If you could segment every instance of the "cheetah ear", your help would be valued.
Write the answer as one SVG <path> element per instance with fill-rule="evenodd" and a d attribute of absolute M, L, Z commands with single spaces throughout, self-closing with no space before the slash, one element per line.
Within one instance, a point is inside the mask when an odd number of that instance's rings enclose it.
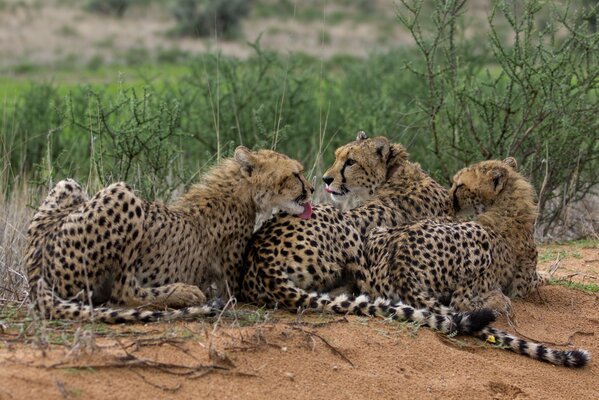
<path fill-rule="evenodd" d="M 235 161 L 240 165 L 242 175 L 249 177 L 252 175 L 253 171 L 256 166 L 257 162 L 256 158 L 250 150 L 244 146 L 238 146 L 235 150 L 234 157 Z"/>
<path fill-rule="evenodd" d="M 361 141 L 368 139 L 366 132 L 361 130 L 357 132 L 356 141 L 360 142 Z"/>
<path fill-rule="evenodd" d="M 376 154 L 382 159 L 380 160 L 386 161 L 388 157 L 390 149 L 390 145 L 387 139 L 387 138 L 381 136 L 379 137 L 373 138 L 372 141 Z"/>
<path fill-rule="evenodd" d="M 503 163 L 507 165 L 513 169 L 515 171 L 519 170 L 518 169 L 518 167 L 517 162 L 515 158 L 510 156 L 503 160 Z"/>
<path fill-rule="evenodd" d="M 498 194 L 503 188 L 507 179 L 507 170 L 502 167 L 497 167 L 490 170 L 488 174 L 492 180 L 492 182 L 495 194 Z"/>

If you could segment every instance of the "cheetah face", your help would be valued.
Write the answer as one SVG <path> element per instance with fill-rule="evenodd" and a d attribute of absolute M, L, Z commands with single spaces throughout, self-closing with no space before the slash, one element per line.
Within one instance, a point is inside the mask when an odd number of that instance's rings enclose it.
<path fill-rule="evenodd" d="M 279 153 L 269 150 L 261 150 L 253 152 L 241 146 L 235 150 L 235 160 L 240 164 L 242 173 L 250 183 L 253 190 L 253 195 L 257 208 L 264 212 L 269 212 L 276 209 L 307 219 L 311 217 L 312 208 L 310 202 L 314 190 L 312 186 L 305 178 L 303 167 L 299 162 Z"/>
<path fill-rule="evenodd" d="M 492 205 L 503 190 L 509 175 L 509 168 L 516 170 L 516 160 L 510 157 L 502 161 L 496 160 L 484 161 L 463 169 L 457 172 L 453 179 L 453 184 L 449 193 L 452 199 L 453 207 L 456 216 L 473 215 L 477 215 L 483 213 L 488 207 Z"/>
<path fill-rule="evenodd" d="M 452 203 L 455 214 L 458 217 L 462 217 L 473 214 L 477 215 L 485 211 L 485 207 L 481 198 L 464 183 L 457 183 L 454 179 L 454 183 L 450 191 L 450 195 L 452 199 Z"/>
<path fill-rule="evenodd" d="M 386 137 L 367 138 L 365 132 L 359 132 L 356 141 L 352 142 L 337 149 L 335 153 L 335 162 L 324 174 L 325 191 L 329 193 L 335 202 L 344 202 L 352 195 L 364 200 L 372 197 L 377 189 L 386 181 L 387 171 L 387 163 L 390 151 L 390 145 Z"/>

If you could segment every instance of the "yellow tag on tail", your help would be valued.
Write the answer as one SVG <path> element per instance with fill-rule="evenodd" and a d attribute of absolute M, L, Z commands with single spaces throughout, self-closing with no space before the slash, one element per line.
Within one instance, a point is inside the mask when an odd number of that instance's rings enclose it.
<path fill-rule="evenodd" d="M 486 340 L 488 342 L 492 344 L 495 344 L 496 342 L 496 340 L 494 336 L 493 335 L 489 335 Z"/>

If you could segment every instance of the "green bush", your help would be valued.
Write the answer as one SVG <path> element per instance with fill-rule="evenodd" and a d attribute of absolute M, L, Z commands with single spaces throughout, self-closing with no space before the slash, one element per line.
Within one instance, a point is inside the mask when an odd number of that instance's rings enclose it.
<path fill-rule="evenodd" d="M 352 139 L 359 128 L 404 143 L 416 161 L 446 185 L 457 170 L 477 160 L 516 156 L 525 175 L 531 178 L 539 193 L 542 226 L 548 230 L 558 222 L 564 207 L 587 195 L 599 182 L 599 119 L 599 67 L 599 35 L 590 33 L 582 15 L 565 13 L 566 9 L 541 7 L 536 1 L 525 2 L 517 17 L 501 2 L 490 19 L 488 40 L 468 39 L 463 27 L 464 11 L 457 2 L 447 1 L 428 13 L 419 12 L 420 2 L 410 2 L 399 10 L 401 21 L 413 32 L 417 45 L 363 58 L 340 56 L 325 61 L 304 55 L 279 55 L 261 50 L 259 42 L 252 44 L 256 55 L 243 60 L 210 54 L 187 60 L 184 76 L 146 79 L 144 90 L 118 85 L 119 89 L 73 85 L 69 92 L 51 85 L 32 85 L 0 113 L 0 151 L 13 176 L 29 176 L 48 183 L 69 175 L 101 186 L 115 180 L 127 180 L 148 197 L 168 199 L 174 189 L 190 184 L 202 170 L 220 157 L 229 156 L 235 145 L 276 148 L 302 161 L 317 184 L 322 171 L 332 160 L 334 148 Z M 543 31 L 536 21 L 543 12 Z"/>
<path fill-rule="evenodd" d="M 229 38 L 236 36 L 238 34 L 241 20 L 249 13 L 251 1 L 247 0 L 176 0 L 172 8 L 172 12 L 177 21 L 177 26 L 173 32 L 174 34 L 182 36 L 196 36 L 205 37 L 213 35 L 222 36 Z"/>
<path fill-rule="evenodd" d="M 87 0 L 85 7 L 87 10 L 98 13 L 108 15 L 113 15 L 119 17 L 123 16 L 126 10 L 132 5 L 135 0 Z"/>
<path fill-rule="evenodd" d="M 438 4 L 431 15 L 433 29 L 423 30 L 422 0 L 401 0 L 402 7 L 398 8 L 399 21 L 412 33 L 420 53 L 420 64 L 409 65 L 410 70 L 425 83 L 426 89 L 415 96 L 430 141 L 427 147 L 432 157 L 427 163 L 446 183 L 458 168 L 478 160 L 514 155 L 521 163 L 523 172 L 530 177 L 539 191 L 539 204 L 542 214 L 539 221 L 546 233 L 562 212 L 563 207 L 584 197 L 599 183 L 598 167 L 599 139 L 597 114 L 599 110 L 598 94 L 599 72 L 599 35 L 590 33 L 582 17 L 573 12 L 569 4 L 556 3 L 545 7 L 538 0 L 527 0 L 516 9 L 513 2 L 499 1 L 489 19 L 489 41 L 464 40 L 463 21 L 465 1 L 452 0 Z M 542 12 L 547 22 L 541 31 L 535 22 Z M 477 62 L 478 53 L 493 55 L 485 62 Z M 505 41 L 505 36 L 512 36 L 514 41 Z"/>

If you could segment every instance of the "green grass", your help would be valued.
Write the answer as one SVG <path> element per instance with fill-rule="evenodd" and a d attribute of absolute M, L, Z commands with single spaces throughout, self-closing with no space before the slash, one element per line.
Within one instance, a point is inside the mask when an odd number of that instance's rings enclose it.
<path fill-rule="evenodd" d="M 568 258 L 582 259 L 581 249 L 599 248 L 599 240 L 589 238 L 579 240 L 562 242 L 544 246 L 541 250 L 538 257 L 539 262 L 555 261 L 558 257 L 562 260 Z"/>
<path fill-rule="evenodd" d="M 594 294 L 599 293 L 599 285 L 594 283 L 583 283 L 565 280 L 555 279 L 551 279 L 547 282 L 552 285 L 562 286 L 571 289 L 578 290 L 588 294 Z"/>
<path fill-rule="evenodd" d="M 93 89 L 103 89 L 109 94 L 116 94 L 124 86 L 139 89 L 148 84 L 152 84 L 159 91 L 167 81 L 175 81 L 190 73 L 188 63 L 181 64 L 149 64 L 136 66 L 126 65 L 117 65 L 101 66 L 91 69 L 82 69 L 66 67 L 60 67 L 48 70 L 41 67 L 31 66 L 18 68 L 17 72 L 4 70 L 0 77 L 0 97 L 4 102 L 4 99 L 18 98 L 30 88 L 33 83 L 49 83 L 55 86 L 60 95 L 67 95 L 69 91 L 78 88 L 84 83 Z M 22 69 L 25 72 L 19 73 Z"/>
<path fill-rule="evenodd" d="M 103 323 L 86 323 L 82 324 L 77 321 L 63 320 L 48 320 L 42 327 L 39 320 L 33 318 L 26 306 L 17 307 L 15 303 L 6 303 L 0 307 L 0 324 L 3 328 L 3 333 L 12 334 L 26 342 L 42 337 L 48 344 L 59 345 L 70 345 L 75 339 L 75 335 L 78 328 L 85 332 L 91 332 L 102 336 L 111 334 L 109 327 Z"/>

